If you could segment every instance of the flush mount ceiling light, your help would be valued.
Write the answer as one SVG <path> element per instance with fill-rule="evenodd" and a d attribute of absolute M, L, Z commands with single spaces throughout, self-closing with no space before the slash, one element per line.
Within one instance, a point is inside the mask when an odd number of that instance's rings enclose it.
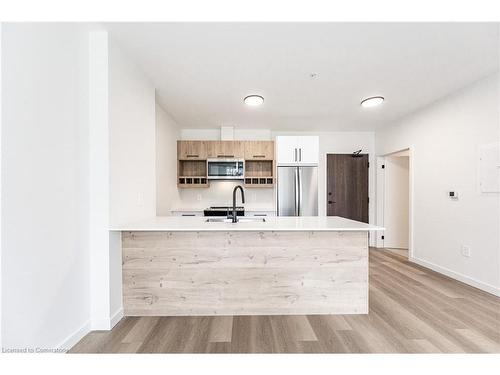
<path fill-rule="evenodd" d="M 262 96 L 258 95 L 249 95 L 244 98 L 244 103 L 249 106 L 258 106 L 264 103 L 264 99 Z"/>
<path fill-rule="evenodd" d="M 363 108 L 368 108 L 375 107 L 381 105 L 384 101 L 384 97 L 380 96 L 373 96 L 375 97 L 370 97 L 363 100 L 360 103 Z"/>

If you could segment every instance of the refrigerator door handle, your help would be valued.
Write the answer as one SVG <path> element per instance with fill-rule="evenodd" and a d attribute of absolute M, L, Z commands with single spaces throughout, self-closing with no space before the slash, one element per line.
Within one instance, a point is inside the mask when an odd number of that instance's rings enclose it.
<path fill-rule="evenodd" d="M 295 210 L 294 214 L 295 216 L 299 216 L 299 203 L 300 205 L 299 198 L 299 189 L 298 172 L 298 168 L 296 168 L 294 169 L 295 177 Z"/>
<path fill-rule="evenodd" d="M 298 215 L 296 216 L 301 216 L 302 208 L 302 188 L 301 184 L 302 184 L 301 167 L 297 168 L 297 175 L 298 179 L 297 183 L 298 191 L 298 207 L 297 212 L 298 210 Z"/>

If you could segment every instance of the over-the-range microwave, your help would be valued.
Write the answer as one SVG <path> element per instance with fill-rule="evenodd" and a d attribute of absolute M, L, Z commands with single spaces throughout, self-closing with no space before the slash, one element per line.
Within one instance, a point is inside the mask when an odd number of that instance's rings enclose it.
<path fill-rule="evenodd" d="M 207 175 L 208 179 L 215 180 L 239 180 L 244 179 L 244 159 L 229 159 L 215 158 L 213 159 L 207 159 Z"/>

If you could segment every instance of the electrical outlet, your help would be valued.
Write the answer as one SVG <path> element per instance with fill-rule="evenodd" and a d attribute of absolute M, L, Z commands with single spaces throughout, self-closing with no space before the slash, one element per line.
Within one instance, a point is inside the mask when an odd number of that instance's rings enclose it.
<path fill-rule="evenodd" d="M 462 256 L 466 257 L 470 257 L 471 253 L 470 251 L 470 247 L 465 245 L 462 245 L 461 250 L 461 252 Z"/>
<path fill-rule="evenodd" d="M 138 193 L 137 200 L 137 205 L 141 207 L 144 206 L 144 197 L 142 193 Z"/>

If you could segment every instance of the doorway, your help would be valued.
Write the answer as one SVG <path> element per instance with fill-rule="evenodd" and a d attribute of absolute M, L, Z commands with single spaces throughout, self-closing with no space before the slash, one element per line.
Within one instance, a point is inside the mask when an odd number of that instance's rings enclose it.
<path fill-rule="evenodd" d="M 362 222 L 368 223 L 368 207 L 369 203 L 368 176 L 369 176 L 368 169 L 369 165 L 368 160 L 368 154 L 327 154 L 327 203 L 326 211 L 328 216 L 338 216 Z"/>
<path fill-rule="evenodd" d="M 404 256 L 407 260 L 410 256 L 409 252 L 411 240 L 411 223 L 410 218 L 411 204 L 411 186 L 410 181 L 411 175 L 410 170 L 411 162 L 409 149 L 405 149 L 397 152 L 385 155 L 379 158 L 379 166 L 377 178 L 381 179 L 380 190 L 376 195 L 383 200 L 379 199 L 378 206 L 381 212 L 378 216 L 378 224 L 387 228 L 381 235 L 380 242 L 377 240 L 377 247 L 383 247 L 396 254 Z"/>

